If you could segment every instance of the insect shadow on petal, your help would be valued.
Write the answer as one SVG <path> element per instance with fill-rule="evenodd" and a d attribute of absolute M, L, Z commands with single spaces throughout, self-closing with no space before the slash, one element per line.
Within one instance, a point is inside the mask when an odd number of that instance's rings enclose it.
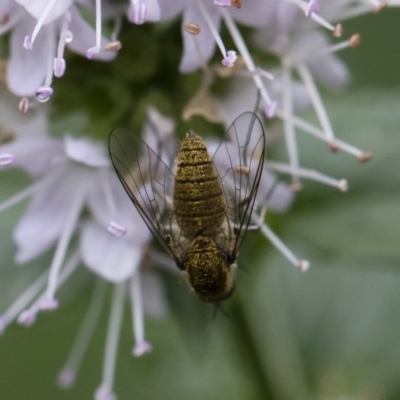
<path fill-rule="evenodd" d="M 253 112 L 246 112 L 237 117 L 220 141 L 210 140 L 208 144 L 199 136 L 193 132 L 187 133 L 180 146 L 176 160 L 165 140 L 157 141 L 153 149 L 127 129 L 116 129 L 111 132 L 109 140 L 109 151 L 117 175 L 130 198 L 154 236 L 174 260 L 178 268 L 182 271 L 190 285 L 203 301 L 217 303 L 230 297 L 234 290 L 236 274 L 236 262 L 239 250 L 248 229 L 263 168 L 265 153 L 265 136 L 262 124 L 258 117 Z"/>

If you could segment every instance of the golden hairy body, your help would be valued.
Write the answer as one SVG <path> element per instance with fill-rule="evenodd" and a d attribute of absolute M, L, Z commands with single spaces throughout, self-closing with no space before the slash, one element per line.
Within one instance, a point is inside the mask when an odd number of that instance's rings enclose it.
<path fill-rule="evenodd" d="M 185 139 L 182 141 L 177 161 L 176 179 L 175 183 L 173 200 L 176 221 L 185 237 L 191 238 L 201 234 L 208 236 L 214 235 L 224 221 L 226 209 L 226 205 L 219 179 L 207 150 L 205 143 L 200 137 L 193 133 L 188 133 Z"/>
<path fill-rule="evenodd" d="M 178 157 L 173 201 L 176 222 L 183 236 L 191 240 L 186 257 L 183 261 L 183 268 L 190 284 L 197 294 L 205 301 L 220 301 L 226 299 L 232 293 L 234 285 L 230 264 L 225 253 L 217 244 L 217 238 L 222 232 L 222 227 L 226 218 L 227 207 L 218 176 L 203 140 L 194 133 L 188 133 L 186 137 L 181 144 Z"/>

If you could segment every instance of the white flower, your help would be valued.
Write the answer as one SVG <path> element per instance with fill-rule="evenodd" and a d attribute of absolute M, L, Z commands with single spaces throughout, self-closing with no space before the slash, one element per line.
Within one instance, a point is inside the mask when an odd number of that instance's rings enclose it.
<path fill-rule="evenodd" d="M 52 75 L 60 77 L 64 74 L 66 67 L 66 62 L 63 55 L 66 45 L 73 51 L 91 58 L 96 54 L 97 59 L 105 61 L 112 60 L 115 56 L 115 52 L 108 52 L 103 49 L 111 42 L 102 36 L 100 26 L 95 30 L 83 19 L 78 10 L 71 0 L 61 2 L 49 1 L 26 1 L 20 0 L 21 7 L 13 2 L 6 2 L 0 9 L 0 19 L 6 18 L 7 22 L 0 27 L 0 35 L 11 30 L 10 43 L 10 57 L 7 70 L 7 83 L 10 90 L 18 96 L 25 97 L 35 96 L 40 101 L 47 101 L 53 93 L 52 84 Z"/>
<path fill-rule="evenodd" d="M 222 18 L 219 11 L 219 7 L 213 4 L 213 2 L 208 0 L 179 0 L 175 1 L 167 0 L 160 0 L 161 16 L 161 20 L 168 20 L 182 13 L 182 33 L 184 44 L 183 52 L 180 67 L 180 71 L 187 73 L 195 70 L 206 64 L 213 54 L 217 43 L 223 57 L 223 65 L 233 66 L 232 51 L 227 51 L 219 34 L 220 27 Z M 240 10 L 231 7 L 230 14 L 240 22 L 252 27 L 264 25 L 271 7 L 269 2 L 264 0 L 255 0 L 248 4 L 244 4 Z M 199 33 L 194 35 L 187 32 L 186 24 L 194 24 L 200 28 Z"/>
<path fill-rule="evenodd" d="M 92 296 L 93 300 L 73 347 L 81 349 L 78 354 L 73 350 L 59 376 L 59 385 L 68 386 L 73 384 L 81 361 L 101 310 L 105 292 L 104 280 L 115 284 L 109 331 L 107 336 L 105 365 L 113 373 L 105 377 L 96 395 L 100 400 L 112 395 L 113 378 L 116 359 L 115 353 L 110 353 L 109 348 L 117 345 L 121 322 L 121 314 L 128 292 L 132 305 L 132 313 L 135 344 L 132 351 L 133 356 L 140 356 L 151 350 L 151 346 L 144 338 L 144 309 L 148 310 L 153 315 L 162 315 L 166 308 L 161 284 L 150 268 L 140 272 L 140 265 L 150 254 L 148 246 L 152 236 L 142 219 L 127 197 L 113 170 L 104 145 L 84 138 L 77 138 L 67 135 L 62 139 L 22 137 L 0 148 L 0 156 L 6 152 L 13 155 L 14 162 L 6 167 L 22 167 L 37 179 L 30 187 L 0 205 L 0 212 L 31 195 L 31 201 L 12 234 L 17 245 L 16 263 L 26 263 L 56 245 L 54 256 L 51 265 L 0 317 L 0 329 L 1 333 L 14 319 L 27 327 L 34 323 L 38 312 L 57 308 L 56 292 L 67 280 L 82 262 L 100 278 Z M 145 135 L 149 142 L 157 140 L 169 141 L 174 128 L 172 123 L 153 110 L 149 110 L 150 121 L 145 130 Z M 79 234 L 79 248 L 74 250 L 69 243 L 74 234 Z M 85 208 L 90 212 L 88 218 L 81 214 Z M 155 127 L 159 136 L 153 138 Z"/>

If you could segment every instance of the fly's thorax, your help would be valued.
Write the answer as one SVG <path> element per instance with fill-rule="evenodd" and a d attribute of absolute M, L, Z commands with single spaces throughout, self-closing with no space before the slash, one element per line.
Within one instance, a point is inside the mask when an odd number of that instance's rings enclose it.
<path fill-rule="evenodd" d="M 199 234 L 207 236 L 213 236 L 220 227 L 226 216 L 226 205 L 219 179 L 204 142 L 199 136 L 190 132 L 182 142 L 179 152 L 177 162 L 176 178 L 174 190 L 174 209 L 176 221 L 183 233 L 186 237 L 193 237 Z"/>
<path fill-rule="evenodd" d="M 201 299 L 207 302 L 218 302 L 227 299 L 232 293 L 234 289 L 235 271 L 235 265 L 232 260 L 228 260 L 227 255 L 222 252 L 211 238 L 204 236 L 197 236 L 192 242 L 189 248 L 186 260 L 183 265 L 187 278 L 191 286 Z"/>

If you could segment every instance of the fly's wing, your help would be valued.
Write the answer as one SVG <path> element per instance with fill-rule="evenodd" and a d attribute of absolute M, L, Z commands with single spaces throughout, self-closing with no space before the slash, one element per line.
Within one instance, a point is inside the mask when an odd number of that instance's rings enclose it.
<path fill-rule="evenodd" d="M 214 152 L 210 151 L 216 169 L 220 179 L 222 188 L 226 199 L 227 207 L 227 220 L 230 227 L 229 232 L 233 237 L 228 238 L 230 242 L 234 243 L 231 249 L 235 255 L 244 239 L 250 220 L 263 168 L 265 155 L 265 136 L 262 124 L 259 118 L 253 112 L 247 112 L 240 115 L 230 126 L 223 139 L 216 148 Z"/>
<path fill-rule="evenodd" d="M 175 252 L 177 235 L 173 225 L 172 190 L 175 182 L 175 178 L 171 168 L 174 158 L 169 149 L 163 145 L 163 141 L 157 141 L 157 149 L 153 149 L 142 140 L 138 138 L 128 130 L 119 128 L 112 131 L 109 138 L 109 152 L 117 175 L 128 195 L 154 236 L 164 248 L 175 260 L 179 266 L 180 255 Z"/>

